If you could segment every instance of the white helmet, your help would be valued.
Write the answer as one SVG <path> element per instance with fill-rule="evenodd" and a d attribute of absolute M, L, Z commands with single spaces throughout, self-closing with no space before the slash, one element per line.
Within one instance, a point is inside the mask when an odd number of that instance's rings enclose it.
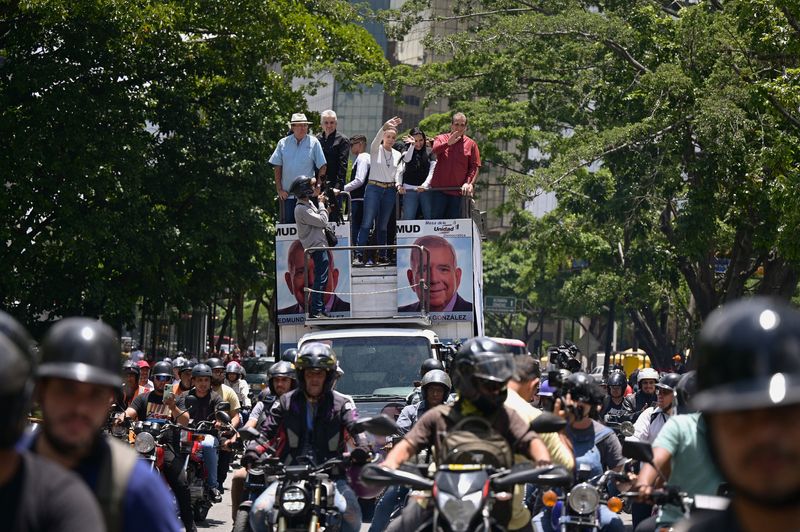
<path fill-rule="evenodd" d="M 652 368 L 644 368 L 639 370 L 637 378 L 637 383 L 641 383 L 641 381 L 647 379 L 651 379 L 655 381 L 659 381 L 659 372 Z"/>

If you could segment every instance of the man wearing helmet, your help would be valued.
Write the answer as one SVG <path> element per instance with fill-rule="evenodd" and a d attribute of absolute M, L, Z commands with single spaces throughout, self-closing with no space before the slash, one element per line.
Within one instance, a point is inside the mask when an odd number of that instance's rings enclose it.
<path fill-rule="evenodd" d="M 696 388 L 695 372 L 691 371 L 683 375 L 675 390 L 675 399 L 678 403 L 679 415 L 671 416 L 659 433 L 653 444 L 653 463 L 667 478 L 667 485 L 677 486 L 691 497 L 698 495 L 716 495 L 721 484 L 722 479 L 709 453 L 707 425 L 705 419 L 698 413 L 691 411 L 690 400 Z M 658 514 L 642 521 L 636 528 L 637 532 L 652 532 L 663 528 L 668 529 L 683 518 L 683 509 L 673 504 L 666 504 L 661 506 Z M 655 468 L 648 464 L 642 464 L 636 483 L 636 488 L 640 493 L 639 501 L 643 503 L 651 503 L 650 496 L 654 484 L 660 479 Z"/>
<path fill-rule="evenodd" d="M 607 423 L 609 417 L 613 417 L 626 415 L 627 411 L 624 405 L 625 393 L 627 382 L 624 372 L 620 371 L 613 371 L 609 376 L 607 381 L 608 393 L 604 398 L 600 413 L 600 419 Z"/>
<path fill-rule="evenodd" d="M 231 388 L 236 394 L 242 408 L 248 411 L 251 409 L 250 390 L 249 385 L 244 378 L 244 368 L 237 362 L 233 361 L 228 363 L 225 369 L 226 375 L 225 384 Z"/>
<path fill-rule="evenodd" d="M 186 395 L 187 399 L 188 409 L 191 419 L 196 422 L 213 420 L 218 406 L 222 402 L 222 398 L 212 390 L 212 371 L 209 365 L 201 363 L 195 365 L 192 369 L 192 380 L 193 388 L 188 391 Z M 218 472 L 219 457 L 217 450 L 217 440 L 212 434 L 207 434 L 202 442 L 203 460 L 208 473 L 206 484 L 212 499 L 218 502 L 222 500 L 219 489 Z"/>
<path fill-rule="evenodd" d="M 29 452 L 18 452 L 14 446 L 23 433 L 32 402 L 34 385 L 35 359 L 31 350 L 32 343 L 23 327 L 9 315 L 0 311 L 0 400 L 4 406 L 0 413 L 0 510 L 5 528 L 11 532 L 76 532 L 84 530 L 103 530 L 105 526 L 96 500 L 81 479 L 50 461 Z"/>
<path fill-rule="evenodd" d="M 253 408 L 247 421 L 245 427 L 255 428 L 264 423 L 274 402 L 286 393 L 296 388 L 297 382 L 293 363 L 282 360 L 269 367 L 267 374 L 267 383 L 270 394 L 263 400 L 259 400 Z M 244 484 L 247 474 L 247 467 L 242 467 L 235 471 L 232 477 L 231 488 L 232 515 L 234 522 L 241 503 L 244 489 Z M 292 356 L 293 361 L 296 354 L 296 348 Z M 277 442 L 273 442 L 273 447 L 277 446 Z M 252 444 L 253 449 L 256 444 Z"/>
<path fill-rule="evenodd" d="M 344 430 L 358 439 L 359 447 L 351 453 L 351 460 L 365 461 L 368 456 L 364 439 L 353 430 L 357 415 L 353 402 L 346 396 L 332 389 L 336 376 L 336 354 L 329 345 L 313 342 L 303 345 L 298 354 L 296 365 L 298 388 L 283 395 L 274 404 L 264 425 L 263 432 L 268 440 L 272 440 L 280 433 L 284 435 L 275 453 L 286 464 L 294 464 L 303 459 L 309 459 L 312 463 L 321 464 L 332 458 L 342 456 L 345 450 Z M 361 512 L 356 495 L 350 487 L 342 471 L 334 471 L 331 476 L 335 483 L 337 495 L 335 503 L 343 515 L 342 530 L 346 532 L 357 532 L 361 525 Z M 273 507 L 278 483 L 273 483 L 254 503 L 250 518 L 251 527 L 256 531 L 264 531 L 267 517 L 274 523 Z M 243 465 L 256 458 L 264 449 L 248 450 L 243 459 Z"/>
<path fill-rule="evenodd" d="M 675 400 L 675 389 L 681 377 L 678 373 L 667 373 L 662 376 L 656 386 L 656 390 L 657 400 L 655 405 L 644 409 L 634 424 L 634 437 L 642 441 L 652 443 L 670 416 L 677 414 L 677 403 Z"/>
<path fill-rule="evenodd" d="M 427 358 L 422 363 L 420 367 L 420 374 L 419 372 L 420 379 L 423 379 L 425 374 L 430 371 L 435 369 L 442 370 L 446 369 L 441 361 L 434 358 Z M 419 381 L 414 381 L 415 389 L 406 397 L 406 404 L 411 405 L 419 403 L 422 399 Z"/>
<path fill-rule="evenodd" d="M 173 393 L 176 395 L 180 395 L 184 394 L 190 390 L 192 386 L 192 368 L 196 365 L 189 360 L 185 360 L 178 371 L 178 381 L 173 386 Z"/>
<path fill-rule="evenodd" d="M 85 318 L 66 318 L 54 324 L 46 334 L 41 345 L 42 362 L 38 370 L 37 398 L 43 413 L 42 430 L 23 443 L 35 452 L 77 472 L 98 498 L 108 530 L 136 531 L 145 530 L 176 531 L 179 527 L 171 495 L 161 479 L 127 446 L 116 440 L 102 435 L 102 428 L 106 422 L 111 399 L 120 385 L 120 346 L 115 333 L 109 326 L 99 321 Z"/>
<path fill-rule="evenodd" d="M 452 406 L 440 405 L 426 412 L 411 430 L 389 453 L 383 463 L 385 467 L 396 469 L 423 449 L 436 445 L 435 459 L 437 463 L 462 463 L 467 457 L 458 455 L 457 450 L 446 444 L 447 435 L 453 433 L 455 427 L 464 427 L 463 431 L 472 432 L 463 421 L 477 418 L 487 421 L 490 428 L 487 434 L 475 434 L 476 439 L 491 440 L 491 444 L 497 447 L 498 452 L 491 457 L 502 466 L 509 467 L 513 464 L 512 452 L 517 452 L 538 463 L 550 463 L 550 456 L 544 444 L 519 415 L 505 405 L 508 390 L 507 384 L 514 374 L 513 356 L 500 344 L 488 338 L 476 337 L 464 343 L 455 357 L 453 380 L 458 393 L 458 401 Z M 410 503 L 405 508 L 400 518 L 392 522 L 387 530 L 396 531 L 415 530 L 424 520 L 431 507 L 423 508 L 417 503 Z"/>
<path fill-rule="evenodd" d="M 121 397 L 118 397 L 118 404 L 123 408 L 127 408 L 136 396 L 147 393 L 149 389 L 139 384 L 140 370 L 138 364 L 129 360 L 124 362 L 122 371 L 123 377 L 123 384 L 121 390 Z"/>
<path fill-rule="evenodd" d="M 634 394 L 630 395 L 625 398 L 624 403 L 625 408 L 634 423 L 643 410 L 655 404 L 657 399 L 656 394 L 656 384 L 659 378 L 658 372 L 652 368 L 643 368 L 638 371 L 637 377 L 638 391 Z"/>
<path fill-rule="evenodd" d="M 213 391 L 221 397 L 222 401 L 230 404 L 230 408 L 231 426 L 238 427 L 241 420 L 241 404 L 238 396 L 232 388 L 224 383 L 226 366 L 222 360 L 215 357 L 207 359 L 206 363 L 212 370 L 211 382 Z M 237 438 L 235 433 L 230 439 L 221 438 L 218 442 L 218 454 L 219 460 L 217 474 L 219 486 L 223 486 L 227 475 L 229 466 L 233 458 L 233 454 L 230 450 L 229 445 Z"/>
<path fill-rule="evenodd" d="M 675 529 L 692 531 L 719 530 L 750 532 L 762 531 L 781 532 L 796 531 L 800 520 L 800 368 L 800 312 L 781 301 L 759 297 L 729 303 L 709 315 L 700 333 L 694 356 L 697 369 L 697 392 L 692 401 L 707 422 L 709 448 L 715 463 L 733 491 L 731 503 L 725 511 L 713 516 L 693 516 L 685 526 L 679 524 Z"/>

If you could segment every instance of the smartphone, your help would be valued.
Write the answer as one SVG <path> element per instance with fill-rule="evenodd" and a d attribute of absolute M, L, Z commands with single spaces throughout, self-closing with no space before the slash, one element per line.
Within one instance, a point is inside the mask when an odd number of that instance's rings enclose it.
<path fill-rule="evenodd" d="M 164 389 L 163 398 L 165 400 L 173 396 L 173 388 L 171 383 L 168 383 L 165 387 Z"/>

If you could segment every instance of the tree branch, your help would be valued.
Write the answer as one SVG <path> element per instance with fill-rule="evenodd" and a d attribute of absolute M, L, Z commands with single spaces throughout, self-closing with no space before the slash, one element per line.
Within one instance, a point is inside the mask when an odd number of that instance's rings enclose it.
<path fill-rule="evenodd" d="M 566 36 L 573 36 L 582 37 L 588 40 L 602 43 L 620 57 L 630 64 L 641 73 L 649 73 L 649 69 L 636 59 L 620 44 L 612 40 L 602 38 L 595 34 L 573 30 L 559 30 L 547 32 L 527 32 L 528 34 L 541 37 Z"/>
<path fill-rule="evenodd" d="M 793 14 L 789 12 L 788 8 L 785 5 L 779 8 L 786 18 L 788 22 L 795 31 L 800 35 L 800 23 L 797 19 Z"/>

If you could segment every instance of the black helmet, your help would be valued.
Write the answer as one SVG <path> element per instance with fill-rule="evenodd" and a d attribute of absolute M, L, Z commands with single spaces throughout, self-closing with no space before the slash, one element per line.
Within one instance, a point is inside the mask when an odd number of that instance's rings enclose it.
<path fill-rule="evenodd" d="M 675 389 L 678 411 L 679 414 L 683 414 L 692 413 L 694 410 L 691 404 L 691 400 L 696 392 L 697 386 L 696 371 L 692 370 L 682 375 Z"/>
<path fill-rule="evenodd" d="M 667 373 L 662 375 L 656 386 L 658 388 L 666 389 L 674 392 L 677 385 L 681 378 L 681 375 L 677 373 Z"/>
<path fill-rule="evenodd" d="M 757 297 L 727 304 L 709 315 L 700 333 L 695 356 L 697 367 L 697 393 L 693 400 L 697 410 L 712 412 L 778 407 L 800 402 L 800 312 L 780 300 Z"/>
<path fill-rule="evenodd" d="M 307 176 L 299 176 L 292 184 L 289 191 L 291 194 L 298 198 L 312 197 L 314 192 L 312 182 L 312 178 Z"/>
<path fill-rule="evenodd" d="M 211 357 L 213 358 L 208 358 L 205 362 L 205 364 L 209 366 L 212 370 L 217 369 L 223 369 L 226 367 L 221 359 L 216 357 Z"/>
<path fill-rule="evenodd" d="M 442 362 L 434 358 L 428 358 L 423 361 L 420 368 L 420 378 L 422 378 L 427 372 L 435 369 L 440 370 L 445 370 L 444 366 Z"/>
<path fill-rule="evenodd" d="M 498 394 L 488 396 L 480 392 L 478 385 L 478 379 L 497 385 L 504 385 L 512 378 L 515 368 L 512 355 L 504 346 L 486 337 L 476 337 L 465 342 L 458 351 L 454 360 L 455 371 L 453 377 L 454 383 L 461 396 L 471 401 L 486 414 L 499 407 L 505 400 L 508 390 L 503 390 Z"/>
<path fill-rule="evenodd" d="M 286 361 L 279 361 L 272 365 L 268 370 L 267 375 L 268 379 L 267 383 L 271 393 L 275 395 L 276 393 L 274 389 L 272 379 L 278 376 L 291 378 L 292 382 L 292 390 L 297 386 L 297 379 L 293 364 Z"/>
<path fill-rule="evenodd" d="M 36 370 L 36 363 L 31 348 L 30 338 L 24 328 L 12 317 L 0 310 L 0 399 L 4 406 L 0 413 L 0 449 L 7 449 L 13 447 L 24 431 L 31 406 L 34 386 L 33 377 Z"/>
<path fill-rule="evenodd" d="M 569 393 L 574 401 L 580 401 L 587 404 L 598 405 L 602 403 L 603 397 L 603 393 L 599 386 L 591 376 L 583 372 L 572 373 L 564 382 L 562 391 L 565 395 Z"/>
<path fill-rule="evenodd" d="M 421 383 L 422 396 L 425 397 L 425 387 L 434 384 L 438 384 L 443 386 L 446 388 L 445 395 L 445 400 L 450 393 L 452 388 L 451 379 L 445 371 L 438 369 L 433 369 L 424 374 Z"/>
<path fill-rule="evenodd" d="M 151 371 L 151 376 L 163 376 L 172 377 L 172 367 L 171 363 L 164 361 L 160 361 L 154 365 Z"/>
<path fill-rule="evenodd" d="M 192 367 L 192 377 L 212 377 L 212 370 L 207 364 L 203 363 L 198 363 Z"/>
<path fill-rule="evenodd" d="M 296 360 L 298 352 L 298 348 L 287 348 L 282 354 L 280 358 L 281 361 L 285 361 L 294 364 Z"/>
<path fill-rule="evenodd" d="M 327 391 L 331 390 L 336 376 L 337 359 L 335 353 L 331 347 L 325 344 L 318 342 L 310 342 L 302 346 L 299 351 L 295 365 L 298 379 L 298 385 L 301 390 L 305 391 L 305 382 L 303 376 L 303 372 L 308 369 L 324 369 L 327 373 L 324 390 Z"/>
<path fill-rule="evenodd" d="M 38 370 L 38 378 L 54 377 L 107 386 L 116 387 L 121 386 L 121 348 L 115 332 L 107 325 L 97 320 L 76 317 L 63 319 L 52 326 L 44 337 L 41 348 L 42 362 Z"/>
<path fill-rule="evenodd" d="M 186 363 L 187 359 L 182 356 L 178 356 L 172 362 L 173 370 L 177 369 L 179 373 L 183 367 Z"/>
<path fill-rule="evenodd" d="M 122 366 L 122 373 L 125 374 L 130 373 L 135 374 L 138 380 L 140 374 L 140 370 L 137 363 L 131 360 L 126 360 Z"/>
<path fill-rule="evenodd" d="M 192 361 L 190 360 L 186 360 L 181 366 L 179 369 L 179 375 L 186 371 L 187 371 L 191 372 L 196 364 Z"/>
<path fill-rule="evenodd" d="M 624 388 L 627 387 L 627 379 L 624 373 L 619 371 L 614 371 L 609 375 L 607 385 L 610 386 L 619 386 Z"/>

